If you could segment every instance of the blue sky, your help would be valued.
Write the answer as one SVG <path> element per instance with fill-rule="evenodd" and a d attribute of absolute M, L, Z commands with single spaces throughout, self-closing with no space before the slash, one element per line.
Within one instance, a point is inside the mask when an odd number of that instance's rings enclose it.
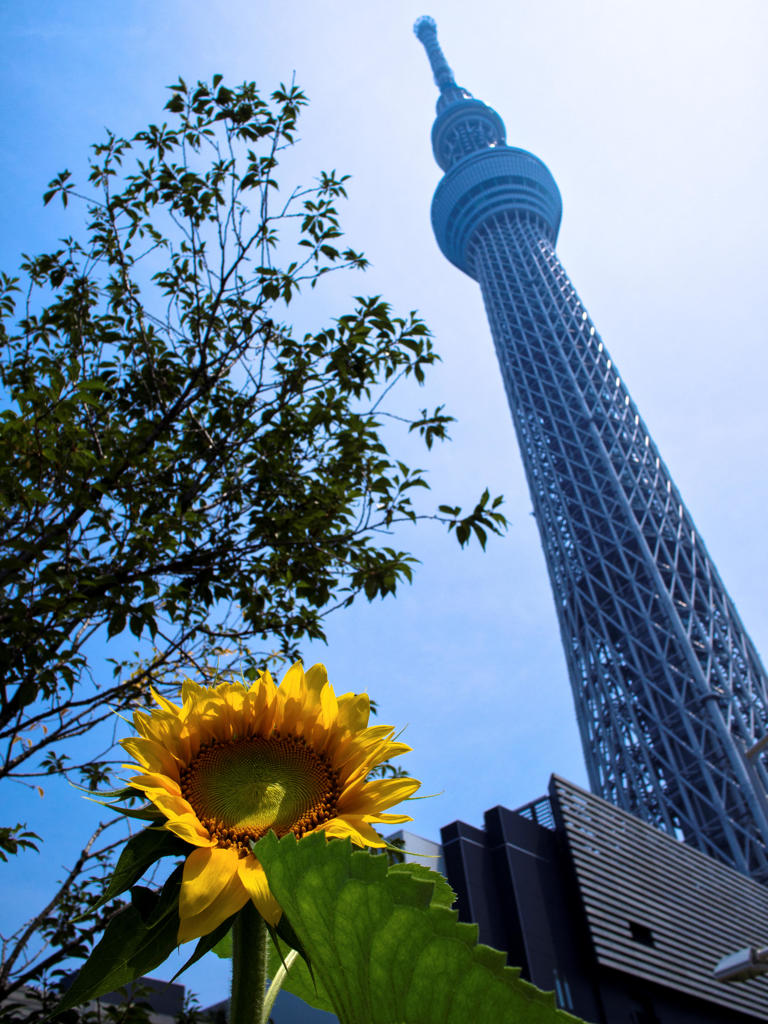
<path fill-rule="evenodd" d="M 444 361 L 424 391 L 402 396 L 414 409 L 444 401 L 457 419 L 453 443 L 429 455 L 406 447 L 413 460 L 429 469 L 435 504 L 453 498 L 467 505 L 486 485 L 506 495 L 510 531 L 486 553 L 464 551 L 429 524 L 400 538 L 422 561 L 414 584 L 396 600 L 353 608 L 330 623 L 329 646 L 306 649 L 305 662 L 324 660 L 338 691 L 366 689 L 381 703 L 380 720 L 408 726 L 409 768 L 437 798 L 416 804 L 414 831 L 437 839 L 440 825 L 459 817 L 479 825 L 484 809 L 499 803 L 514 807 L 543 793 L 553 770 L 582 785 L 586 779 L 549 585 L 479 290 L 440 256 L 429 225 L 429 202 L 440 175 L 428 144 L 436 93 L 423 49 L 410 31 L 416 16 L 430 12 L 458 81 L 501 113 L 510 143 L 529 149 L 547 163 L 561 190 L 565 211 L 557 250 L 653 434 L 759 650 L 768 653 L 768 544 L 765 536 L 768 364 L 766 357 L 766 73 L 768 10 L 763 0 L 651 0 L 539 0 L 534 4 L 437 0 L 430 9 L 404 0 L 338 0 L 335 4 L 259 2 L 222 4 L 134 0 L 113 4 L 51 0 L 44 4 L 4 4 L 0 10 L 0 84 L 6 100 L 0 151 L 0 268 L 13 271 L 20 251 L 41 251 L 75 228 L 76 220 L 40 203 L 47 180 L 66 166 L 82 181 L 87 148 L 108 126 L 126 135 L 161 117 L 165 84 L 222 72 L 231 80 L 254 79 L 266 92 L 293 74 L 311 98 L 287 175 L 302 182 L 331 167 L 353 176 L 343 221 L 350 244 L 372 259 L 368 274 L 326 279 L 328 286 L 290 311 L 304 328 L 349 309 L 351 294 L 380 293 L 402 312 L 417 307 L 432 329 Z M 93 810 L 69 789 L 54 789 L 42 800 L 24 790 L 3 793 L 11 811 L 51 840 L 42 856 L 30 854 L 1 869 L 9 894 L 0 928 L 4 932 L 40 904 L 86 834 Z M 225 975 L 218 967 L 191 974 L 186 982 L 208 1003 L 225 995 Z"/>

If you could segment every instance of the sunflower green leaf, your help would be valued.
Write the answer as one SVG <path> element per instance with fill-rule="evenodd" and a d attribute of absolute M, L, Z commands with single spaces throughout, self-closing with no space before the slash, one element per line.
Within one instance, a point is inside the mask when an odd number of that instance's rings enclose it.
<path fill-rule="evenodd" d="M 234 915 L 221 924 L 213 931 L 202 936 L 198 941 L 192 954 L 171 980 L 173 981 L 210 951 L 215 951 L 222 941 L 229 943 L 229 955 L 231 959 L 232 941 L 232 928 L 234 920 Z"/>
<path fill-rule="evenodd" d="M 300 998 L 310 1006 L 331 1013 L 335 1012 L 333 1004 L 320 978 L 315 974 L 314 979 L 306 962 L 299 956 L 292 964 L 283 981 L 281 988 L 286 991 Z M 279 950 L 272 944 L 268 956 L 268 977 L 273 979 L 285 960 L 292 947 L 278 939 L 279 945 Z"/>
<path fill-rule="evenodd" d="M 111 918 L 100 941 L 93 950 L 60 1003 L 55 1008 L 55 1015 L 119 988 L 155 969 L 166 960 L 176 947 L 179 922 L 178 903 L 182 872 L 179 866 L 169 877 L 159 892 L 135 885 L 131 891 L 131 903 Z"/>
<path fill-rule="evenodd" d="M 319 978 L 313 975 L 304 959 L 298 959 L 292 965 L 282 985 L 283 989 L 299 997 L 312 1007 L 329 1012 L 335 1012 L 332 1003 Z M 439 906 L 452 907 L 456 900 L 456 895 L 443 876 L 424 865 L 412 863 L 401 863 L 389 866 L 388 872 L 399 885 L 398 875 L 413 876 L 428 882 L 431 887 L 431 894 L 425 889 L 419 890 L 419 900 L 426 902 L 429 895 L 429 906 Z M 283 963 L 290 949 L 297 948 L 295 942 L 283 942 L 278 939 L 279 949 L 273 946 L 269 952 L 268 975 L 273 978 Z M 227 955 L 231 956 L 231 941 Z M 281 924 L 288 919 L 284 914 Z"/>
<path fill-rule="evenodd" d="M 97 909 L 128 890 L 162 857 L 171 856 L 186 856 L 187 846 L 178 837 L 164 829 L 149 827 L 131 836 L 123 848 L 114 872 L 107 888 L 93 909 Z"/>
<path fill-rule="evenodd" d="M 389 866 L 388 871 L 389 876 L 396 876 L 401 873 L 428 881 L 432 884 L 433 889 L 430 900 L 430 906 L 443 906 L 451 909 L 454 905 L 457 898 L 456 894 L 447 881 L 444 876 L 422 864 L 409 862 L 410 863 L 397 863 Z"/>
<path fill-rule="evenodd" d="M 353 851 L 348 840 L 327 842 L 321 834 L 308 835 L 298 842 L 292 835 L 279 839 L 271 832 L 256 843 L 253 850 L 265 870 L 271 889 L 309 955 L 317 981 L 317 997 L 306 1000 L 325 1009 L 330 1005 L 342 1024 L 466 1024 L 496 1024 L 501 1020 L 524 1020 L 528 1024 L 575 1024 L 577 1019 L 556 1007 L 553 993 L 544 993 L 521 979 L 519 969 L 506 967 L 504 954 L 477 943 L 477 926 L 458 922 L 456 912 L 447 905 L 448 894 L 429 877 L 432 873 L 398 865 L 388 870 L 386 858 Z M 290 977 L 300 965 L 296 962 L 285 987 L 295 992 Z"/>

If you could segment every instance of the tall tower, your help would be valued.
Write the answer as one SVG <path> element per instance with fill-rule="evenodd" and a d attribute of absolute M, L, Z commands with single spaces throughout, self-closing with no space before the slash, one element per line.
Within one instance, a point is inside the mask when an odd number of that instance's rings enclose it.
<path fill-rule="evenodd" d="M 508 145 L 500 115 L 457 85 L 438 43 L 435 22 L 424 16 L 413 29 L 425 47 L 440 94 L 432 134 L 434 156 L 444 173 L 432 201 L 432 223 L 439 247 L 448 260 L 480 284 L 523 459 L 553 591 L 591 787 L 600 796 L 741 871 L 768 882 L 768 773 L 754 744 L 768 733 L 768 677 L 699 535 L 615 365 L 555 253 L 562 206 L 558 188 L 548 168 L 534 155 Z"/>

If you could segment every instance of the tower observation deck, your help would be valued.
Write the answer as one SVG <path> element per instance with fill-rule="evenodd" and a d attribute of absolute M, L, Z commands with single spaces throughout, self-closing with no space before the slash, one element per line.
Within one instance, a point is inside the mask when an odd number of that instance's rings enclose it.
<path fill-rule="evenodd" d="M 445 258 L 480 284 L 527 477 L 553 591 L 590 784 L 594 792 L 651 824 L 747 874 L 768 882 L 768 773 L 755 744 L 768 733 L 768 677 L 666 467 L 614 363 L 554 250 L 563 207 L 558 188 L 548 168 L 534 155 L 506 144 L 505 126 L 498 114 L 457 84 L 439 46 L 434 20 L 424 17 L 413 28 L 424 45 L 440 92 L 432 135 L 433 154 L 444 173 L 432 200 L 432 226 Z"/>

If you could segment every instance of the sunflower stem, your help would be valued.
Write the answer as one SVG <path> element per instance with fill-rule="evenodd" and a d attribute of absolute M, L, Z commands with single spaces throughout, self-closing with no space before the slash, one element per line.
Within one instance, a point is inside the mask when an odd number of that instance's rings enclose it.
<path fill-rule="evenodd" d="M 232 981 L 229 1024 L 262 1024 L 266 990 L 268 934 L 266 924 L 250 899 L 234 919 L 233 932 Z"/>

